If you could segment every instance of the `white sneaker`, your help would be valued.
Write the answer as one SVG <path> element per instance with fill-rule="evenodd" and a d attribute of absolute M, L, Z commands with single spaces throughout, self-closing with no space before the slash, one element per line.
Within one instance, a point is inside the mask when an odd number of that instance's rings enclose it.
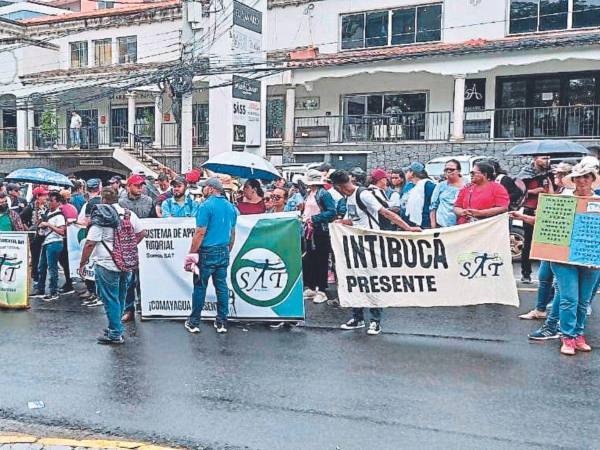
<path fill-rule="evenodd" d="M 344 330 L 353 330 L 358 329 L 366 327 L 365 326 L 364 320 L 356 320 L 353 318 L 347 322 L 341 325 L 340 328 Z"/>
<path fill-rule="evenodd" d="M 371 335 L 377 335 L 381 333 L 381 329 L 380 324 L 379 322 L 372 320 L 371 319 L 370 324 L 366 334 Z"/>
<path fill-rule="evenodd" d="M 303 298 L 306 299 L 311 299 L 315 296 L 317 292 L 311 289 L 307 288 L 306 288 L 303 293 Z"/>
<path fill-rule="evenodd" d="M 325 293 L 319 291 L 315 293 L 317 294 L 313 297 L 313 303 L 318 304 L 323 303 L 327 301 L 327 297 Z"/>

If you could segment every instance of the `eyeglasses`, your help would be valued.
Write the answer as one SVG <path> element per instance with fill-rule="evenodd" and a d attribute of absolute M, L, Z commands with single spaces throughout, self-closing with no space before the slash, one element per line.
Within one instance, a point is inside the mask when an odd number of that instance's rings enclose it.
<path fill-rule="evenodd" d="M 273 200 L 279 200 L 283 198 L 282 196 L 278 195 L 272 195 L 271 198 Z"/>
<path fill-rule="evenodd" d="M 451 173 L 456 171 L 459 169 L 453 168 L 445 168 L 444 171 L 446 173 Z"/>

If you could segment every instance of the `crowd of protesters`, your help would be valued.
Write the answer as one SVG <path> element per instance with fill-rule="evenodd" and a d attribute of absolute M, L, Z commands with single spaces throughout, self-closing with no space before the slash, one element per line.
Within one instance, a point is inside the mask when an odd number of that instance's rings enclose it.
<path fill-rule="evenodd" d="M 185 174 L 161 173 L 155 179 L 136 169 L 125 179 L 114 175 L 105 186 L 99 178 L 83 180 L 72 177 L 72 189 L 51 190 L 46 186 L 34 186 L 30 202 L 23 198 L 22 185 L 7 183 L 0 190 L 0 231 L 29 231 L 34 287 L 32 295 L 50 303 L 76 291 L 70 276 L 66 237 L 66 226 L 77 224 L 87 229 L 88 243 L 83 251 L 80 268 L 85 287 L 77 292 L 86 308 L 105 306 L 109 324 L 99 343 L 123 343 L 123 323 L 134 320 L 139 298 L 139 274 L 135 267 L 123 271 L 114 255 L 134 250 L 126 246 L 139 243 L 145 236 L 138 219 L 151 218 L 194 217 L 199 231 L 192 241 L 185 267 L 194 273 L 193 312 L 184 327 L 192 333 L 198 332 L 200 313 L 204 304 L 208 279 L 212 278 L 218 297 L 216 329 L 221 333 L 227 331 L 228 296 L 226 278 L 237 215 L 275 213 L 297 211 L 302 223 L 302 258 L 305 300 L 337 306 L 338 302 L 329 286 L 335 282 L 335 267 L 328 225 L 333 222 L 371 229 L 419 232 L 425 229 L 458 226 L 509 212 L 512 219 L 523 221 L 525 239 L 522 257 L 522 282 L 531 283 L 530 250 L 538 198 L 542 192 L 592 196 L 600 183 L 597 158 L 586 158 L 574 168 L 565 162 L 551 168 L 549 157 L 539 156 L 512 178 L 494 159 L 476 162 L 469 172 L 470 181 L 466 183 L 462 165 L 456 158 L 446 161 L 442 180 L 432 180 L 422 162 L 413 162 L 407 168 L 387 170 L 379 168 L 368 174 L 362 169 L 336 170 L 327 163 L 309 170 L 304 177 L 292 181 L 281 178 L 269 184 L 253 179 L 244 180 L 243 185 L 228 175 L 205 179 L 198 169 Z M 545 325 L 530 335 L 530 339 L 551 339 L 563 336 L 563 354 L 590 350 L 583 336 L 585 316 L 598 285 L 599 271 L 542 261 L 539 270 L 539 289 L 536 308 L 520 317 L 524 319 L 546 319 Z M 352 330 L 367 327 L 363 309 L 356 307 L 341 329 Z M 367 333 L 374 336 L 381 332 L 382 308 L 371 308 Z M 91 259 L 96 263 L 95 281 L 85 279 L 84 270 Z M 58 287 L 59 265 L 63 268 L 65 283 Z M 275 323 L 271 327 L 280 328 L 284 323 Z"/>

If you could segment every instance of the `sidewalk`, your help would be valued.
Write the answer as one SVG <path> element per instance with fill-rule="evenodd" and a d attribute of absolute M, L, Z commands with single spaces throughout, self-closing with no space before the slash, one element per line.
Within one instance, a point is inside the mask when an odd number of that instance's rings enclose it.
<path fill-rule="evenodd" d="M 121 449 L 138 450 L 176 450 L 171 447 L 164 447 L 138 442 L 118 440 L 84 439 L 85 440 L 48 437 L 39 437 L 27 434 L 13 434 L 0 432 L 0 450 L 75 450 L 94 449 L 117 450 Z"/>

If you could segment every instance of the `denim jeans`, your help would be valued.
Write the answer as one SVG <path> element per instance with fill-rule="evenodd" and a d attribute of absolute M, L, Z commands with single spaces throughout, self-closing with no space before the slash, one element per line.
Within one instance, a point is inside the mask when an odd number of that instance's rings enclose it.
<path fill-rule="evenodd" d="M 136 299 L 137 299 L 140 290 L 139 287 L 139 271 L 132 272 L 132 278 L 127 291 L 125 306 L 125 312 L 135 312 Z"/>
<path fill-rule="evenodd" d="M 383 308 L 368 308 L 371 316 L 371 320 L 378 322 L 382 321 L 381 320 Z M 352 314 L 354 319 L 360 321 L 364 320 L 364 308 L 352 308 Z"/>
<path fill-rule="evenodd" d="M 70 136 L 71 146 L 80 146 L 80 128 L 70 128 Z"/>
<path fill-rule="evenodd" d="M 217 321 L 226 323 L 229 310 L 229 295 L 227 283 L 227 277 L 230 255 L 228 246 L 214 246 L 201 248 L 199 252 L 199 260 L 198 264 L 200 272 L 199 276 L 194 276 L 194 286 L 192 298 L 192 311 L 188 320 L 191 325 L 198 326 L 201 319 L 201 314 L 204 306 L 208 282 L 211 277 L 215 288 L 217 300 Z"/>
<path fill-rule="evenodd" d="M 37 289 L 43 292 L 45 291 L 47 272 L 49 273 L 49 293 L 54 294 L 58 293 L 58 264 L 61 253 L 63 249 L 63 241 L 57 241 L 42 246 L 38 268 L 38 278 Z"/>
<path fill-rule="evenodd" d="M 537 296 L 537 300 L 535 309 L 539 311 L 545 311 L 546 308 L 553 296 L 552 288 L 554 277 L 554 275 L 551 269 L 549 261 L 541 261 L 538 273 L 539 285 Z"/>
<path fill-rule="evenodd" d="M 552 306 L 548 315 L 545 322 L 545 326 L 549 329 L 554 332 L 558 332 L 558 328 L 560 311 L 560 291 L 555 281 L 554 286 L 554 296 L 552 302 Z"/>
<path fill-rule="evenodd" d="M 125 301 L 127 290 L 132 278 L 132 274 L 128 272 L 111 271 L 96 264 L 95 269 L 96 288 L 98 296 L 104 304 L 106 314 L 108 321 L 108 337 L 112 339 L 117 339 L 123 335 L 124 329 L 121 319 L 125 306 Z"/>
<path fill-rule="evenodd" d="M 559 306 L 560 329 L 563 336 L 573 338 L 584 334 L 585 323 L 587 318 L 587 307 L 592 297 L 594 287 L 598 281 L 598 277 L 600 277 L 600 270 L 557 263 L 551 263 L 552 269 L 556 277 L 558 289 L 560 292 L 560 308 Z"/>

